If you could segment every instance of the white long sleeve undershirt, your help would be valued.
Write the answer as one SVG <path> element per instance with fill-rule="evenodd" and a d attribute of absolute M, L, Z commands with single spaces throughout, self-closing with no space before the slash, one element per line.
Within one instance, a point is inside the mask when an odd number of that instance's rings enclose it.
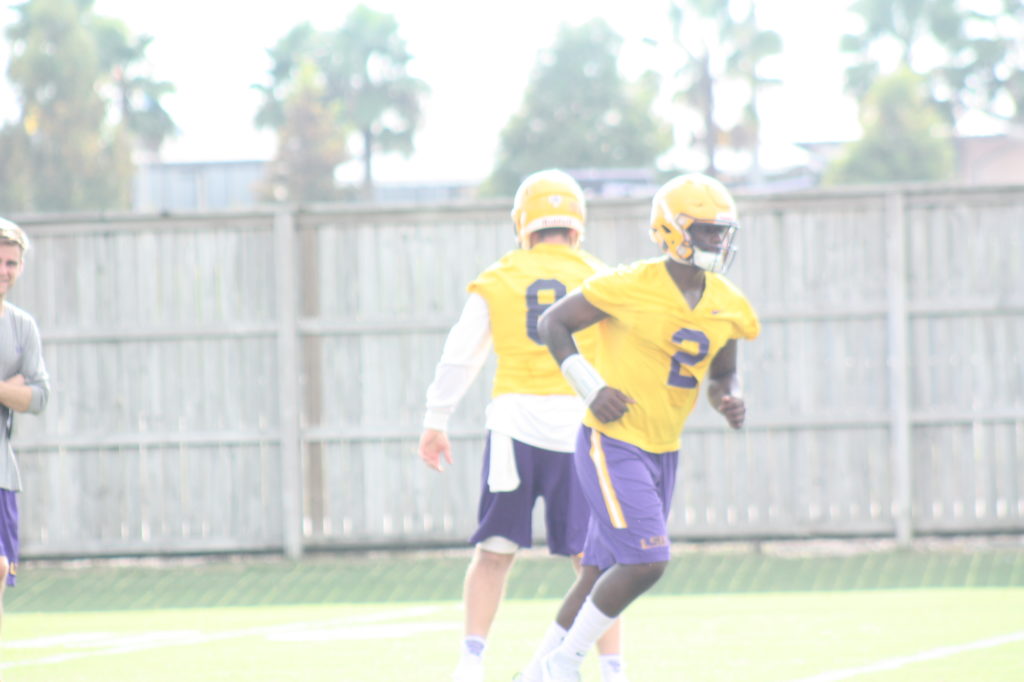
<path fill-rule="evenodd" d="M 450 330 L 444 345 L 441 357 L 435 370 L 435 376 L 426 393 L 426 413 L 423 427 L 445 431 L 451 415 L 485 363 L 492 344 L 488 307 L 484 298 L 477 294 L 470 294 L 458 321 Z"/>
<path fill-rule="evenodd" d="M 470 294 L 459 319 L 449 332 L 433 380 L 426 392 L 426 412 L 423 424 L 425 428 L 446 431 L 450 417 L 485 363 L 492 346 L 489 311 L 485 299 L 478 294 Z M 507 435 L 519 441 L 550 450 L 569 452 L 575 449 L 575 438 L 585 410 L 582 400 L 576 395 L 503 394 L 493 399 L 487 407 L 486 429 Z"/>

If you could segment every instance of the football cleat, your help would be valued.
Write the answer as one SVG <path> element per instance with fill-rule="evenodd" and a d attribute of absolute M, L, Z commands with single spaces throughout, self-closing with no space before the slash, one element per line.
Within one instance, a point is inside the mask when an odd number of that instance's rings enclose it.
<path fill-rule="evenodd" d="M 521 248 L 530 248 L 529 235 L 540 230 L 552 228 L 568 228 L 576 233 L 574 244 L 578 246 L 583 239 L 585 220 L 585 198 L 582 190 L 576 181 L 565 172 L 555 169 L 535 172 L 523 180 L 516 193 L 511 213 L 517 241 Z"/>
<path fill-rule="evenodd" d="M 552 668 L 551 661 L 552 657 L 550 654 L 543 658 L 541 662 L 542 678 L 543 682 L 580 682 L 582 678 L 578 671 L 566 674 L 556 673 Z"/>
<path fill-rule="evenodd" d="M 704 174 L 692 173 L 676 177 L 664 184 L 656 193 L 652 201 L 650 225 L 650 238 L 673 260 L 713 272 L 725 273 L 737 252 L 733 244 L 739 227 L 735 203 L 727 189 L 719 181 Z"/>
<path fill-rule="evenodd" d="M 460 661 L 455 670 L 452 678 L 452 682 L 484 682 L 484 669 L 482 661 L 478 658 L 463 657 Z"/>

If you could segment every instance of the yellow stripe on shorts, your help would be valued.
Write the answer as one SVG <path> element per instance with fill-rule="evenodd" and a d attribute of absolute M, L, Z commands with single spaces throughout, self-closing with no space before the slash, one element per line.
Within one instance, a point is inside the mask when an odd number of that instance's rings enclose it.
<path fill-rule="evenodd" d="M 614 528 L 624 529 L 628 525 L 616 495 L 607 467 L 606 457 L 602 447 L 600 435 L 597 431 L 592 429 L 591 434 L 591 441 L 590 456 L 595 466 L 598 481 L 609 518 Z"/>

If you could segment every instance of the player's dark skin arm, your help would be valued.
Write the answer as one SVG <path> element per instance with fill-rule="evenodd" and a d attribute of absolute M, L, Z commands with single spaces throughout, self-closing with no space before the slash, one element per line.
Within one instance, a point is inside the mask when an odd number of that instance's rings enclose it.
<path fill-rule="evenodd" d="M 538 320 L 538 334 L 559 365 L 568 357 L 578 351 L 571 334 L 597 323 L 608 316 L 605 312 L 589 303 L 580 292 L 575 292 L 554 303 Z M 635 401 L 617 389 L 605 385 L 589 405 L 590 411 L 603 423 L 611 422 L 623 416 L 628 409 L 628 405 Z"/>
<path fill-rule="evenodd" d="M 738 429 L 743 426 L 745 419 L 745 404 L 742 396 L 740 380 L 737 371 L 737 363 L 738 349 L 737 341 L 733 339 L 720 349 L 712 361 L 708 376 L 708 397 L 713 407 L 723 415 L 732 428 Z"/>

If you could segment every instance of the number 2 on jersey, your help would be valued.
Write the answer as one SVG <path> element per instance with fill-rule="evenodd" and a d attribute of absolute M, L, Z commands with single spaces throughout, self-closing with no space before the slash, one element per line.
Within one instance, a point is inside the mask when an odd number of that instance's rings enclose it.
<path fill-rule="evenodd" d="M 555 279 L 540 279 L 535 281 L 527 288 L 526 293 L 527 313 L 526 326 L 528 337 L 540 345 L 542 343 L 537 330 L 538 321 L 543 312 L 560 299 L 566 295 L 566 285 Z"/>
<path fill-rule="evenodd" d="M 673 335 L 672 340 L 675 344 L 681 344 L 687 341 L 695 342 L 698 346 L 696 354 L 680 350 L 673 354 L 671 361 L 671 368 L 667 383 L 672 386 L 690 389 L 697 387 L 697 379 L 687 372 L 683 372 L 683 368 L 699 364 L 707 356 L 710 344 L 708 337 L 700 330 L 682 328 Z"/>

